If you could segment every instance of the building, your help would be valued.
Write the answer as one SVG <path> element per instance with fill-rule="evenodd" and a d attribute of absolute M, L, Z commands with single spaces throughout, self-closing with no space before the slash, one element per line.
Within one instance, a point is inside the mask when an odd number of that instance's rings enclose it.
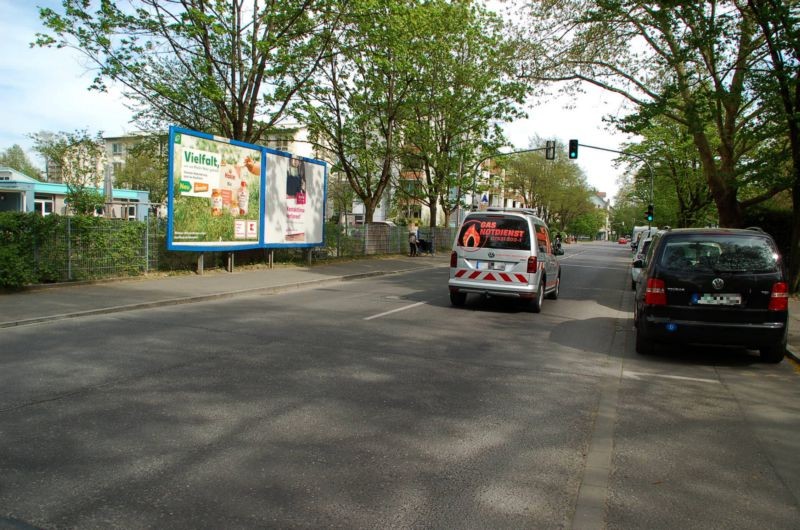
<path fill-rule="evenodd" d="M 598 209 L 602 209 L 604 213 L 604 221 L 603 225 L 596 235 L 594 239 L 603 240 L 608 240 L 611 233 L 610 224 L 610 210 L 611 206 L 610 201 L 606 197 L 606 192 L 596 192 L 590 196 L 591 203 Z"/>
<path fill-rule="evenodd" d="M 45 216 L 54 213 L 68 216 L 70 212 L 65 200 L 68 192 L 67 186 L 61 183 L 41 182 L 13 169 L 6 167 L 0 167 L 0 211 L 35 212 Z M 142 221 L 147 218 L 149 209 L 149 193 L 145 191 L 117 189 L 111 189 L 112 200 L 105 207 L 103 212 L 97 212 L 108 217 Z M 105 194 L 105 188 L 99 187 L 98 192 Z"/>

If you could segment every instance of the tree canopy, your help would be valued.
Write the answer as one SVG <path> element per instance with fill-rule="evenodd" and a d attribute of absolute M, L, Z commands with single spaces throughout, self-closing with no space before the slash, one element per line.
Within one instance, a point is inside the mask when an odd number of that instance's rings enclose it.
<path fill-rule="evenodd" d="M 278 2 L 247 2 L 243 0 L 133 0 L 129 2 L 62 0 L 62 9 L 40 8 L 40 16 L 46 31 L 37 35 L 35 45 L 50 47 L 71 47 L 86 56 L 97 70 L 91 89 L 105 90 L 108 81 L 122 83 L 135 111 L 135 120 L 142 129 L 161 132 L 170 123 L 256 144 L 285 114 L 292 100 L 306 87 L 311 76 L 326 55 L 330 38 L 338 17 L 332 9 L 336 2 L 325 0 L 282 0 Z"/>

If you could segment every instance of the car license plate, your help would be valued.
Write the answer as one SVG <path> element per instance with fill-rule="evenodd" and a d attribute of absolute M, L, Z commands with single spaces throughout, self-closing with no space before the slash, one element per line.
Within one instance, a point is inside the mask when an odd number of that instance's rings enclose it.
<path fill-rule="evenodd" d="M 504 271 L 506 267 L 504 262 L 491 262 L 489 266 L 490 269 L 493 270 L 500 271 Z"/>
<path fill-rule="evenodd" d="M 704 294 L 698 298 L 696 303 L 700 305 L 713 305 L 730 306 L 741 305 L 742 301 L 741 295 L 737 293 L 718 293 L 716 294 Z"/>
<path fill-rule="evenodd" d="M 475 266 L 476 270 L 485 270 L 489 268 L 489 262 L 481 261 L 476 261 Z"/>

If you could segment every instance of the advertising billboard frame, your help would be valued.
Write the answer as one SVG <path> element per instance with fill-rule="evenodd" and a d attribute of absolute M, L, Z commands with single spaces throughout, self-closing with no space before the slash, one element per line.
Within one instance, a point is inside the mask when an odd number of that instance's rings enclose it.
<path fill-rule="evenodd" d="M 326 162 L 266 147 L 217 136 L 172 125 L 169 130 L 167 249 L 173 251 L 212 252 L 260 249 L 282 249 L 319 247 L 325 244 L 324 222 L 327 197 L 328 168 Z M 211 169 L 201 166 L 196 175 L 186 176 L 186 171 L 176 155 L 176 144 L 180 144 L 185 136 L 212 146 L 216 152 L 216 144 L 240 157 L 248 154 L 259 155 L 257 167 L 247 156 L 249 174 L 243 167 L 227 166 L 232 170 L 245 172 L 249 177 L 236 177 L 236 180 L 250 177 L 251 184 L 258 184 L 258 209 L 257 216 L 247 204 L 254 186 L 250 186 L 239 204 L 243 209 L 239 211 L 229 190 L 224 208 L 216 190 L 212 199 L 210 182 L 203 182 L 204 178 L 214 182 L 226 180 L 215 175 L 226 162 L 216 160 L 215 152 L 197 156 L 183 153 L 189 149 L 182 146 L 180 150 L 188 164 L 194 163 L 211 165 Z M 183 200 L 181 191 L 192 197 L 206 197 L 199 200 L 191 199 L 196 204 L 206 204 L 201 209 L 204 216 L 217 216 L 210 222 L 223 223 L 235 222 L 235 228 L 229 225 L 228 233 L 234 232 L 233 239 L 188 241 L 193 237 L 200 238 L 207 236 L 205 232 L 175 232 L 180 224 L 175 215 L 178 203 Z M 302 186 L 297 194 L 283 198 L 279 190 L 283 177 L 268 177 L 284 166 L 302 166 Z M 290 237 L 289 232 L 279 235 L 274 227 L 277 221 L 282 231 L 284 226 L 299 223 L 304 230 L 307 220 L 311 221 L 308 230 Z M 257 237 L 250 241 L 238 241 L 240 225 L 247 225 L 247 234 L 251 225 L 257 226 Z M 312 181 L 313 194 L 308 192 L 310 209 L 306 214 L 306 172 Z M 293 210 L 291 215 L 285 211 L 278 211 L 276 206 L 292 200 L 294 209 L 284 206 L 284 210 Z M 246 215 L 247 219 L 229 219 L 228 207 L 236 212 L 233 217 Z M 301 240 L 293 241 L 284 240 L 299 236 Z M 259 172 L 258 177 L 252 175 L 256 166 Z M 244 191 L 247 183 L 243 180 L 240 185 Z M 285 218 L 286 216 L 299 218 L 293 221 Z M 306 241 L 306 234 L 310 234 L 312 241 Z M 194 189 L 188 180 L 194 178 Z M 180 165 L 181 170 L 176 176 L 176 168 Z M 176 233 L 183 236 L 176 241 Z"/>

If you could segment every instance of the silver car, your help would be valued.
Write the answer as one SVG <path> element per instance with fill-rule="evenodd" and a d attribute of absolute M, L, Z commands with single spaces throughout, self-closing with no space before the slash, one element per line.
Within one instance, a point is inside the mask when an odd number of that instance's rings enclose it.
<path fill-rule="evenodd" d="M 449 285 L 451 303 L 455 306 L 463 305 L 470 293 L 491 297 L 505 297 L 528 301 L 532 312 L 540 313 L 544 297 L 556 299 L 560 293 L 561 269 L 555 254 L 563 254 L 563 250 L 555 248 L 551 241 L 547 225 L 530 210 L 522 209 L 491 209 L 468 214 L 458 231 L 451 255 Z"/>
<path fill-rule="evenodd" d="M 641 233 L 638 244 L 634 250 L 632 261 L 632 263 L 638 260 L 644 260 L 647 254 L 647 251 L 653 239 L 653 236 L 660 230 L 653 228 Z M 640 267 L 634 267 L 632 264 L 631 269 L 631 288 L 635 291 L 638 279 L 641 274 L 642 268 Z"/>

